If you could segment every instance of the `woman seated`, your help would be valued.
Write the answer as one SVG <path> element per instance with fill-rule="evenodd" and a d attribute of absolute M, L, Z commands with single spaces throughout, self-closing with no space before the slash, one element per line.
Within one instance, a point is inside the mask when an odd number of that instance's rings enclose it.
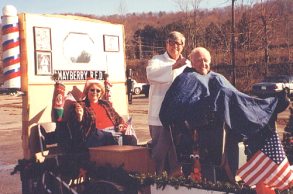
<path fill-rule="evenodd" d="M 112 106 L 110 102 L 101 99 L 105 93 L 104 84 L 98 80 L 90 79 L 85 84 L 83 93 L 85 97 L 83 100 L 74 104 L 69 121 L 70 128 L 78 132 L 82 137 L 82 141 L 87 148 L 92 147 L 108 145 L 118 145 L 118 140 L 113 137 L 117 135 L 122 135 L 123 145 L 137 145 L 137 140 L 134 136 L 128 135 L 124 135 L 127 127 L 123 119 L 115 110 Z"/>

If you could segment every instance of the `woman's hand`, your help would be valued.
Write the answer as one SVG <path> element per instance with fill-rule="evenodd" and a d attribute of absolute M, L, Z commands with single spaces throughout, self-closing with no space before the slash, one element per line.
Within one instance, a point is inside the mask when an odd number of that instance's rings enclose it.
<path fill-rule="evenodd" d="M 119 132 L 120 132 L 124 134 L 126 130 L 126 128 L 127 128 L 125 124 L 119 124 L 118 126 Z"/>
<path fill-rule="evenodd" d="M 77 119 L 80 123 L 81 122 L 83 117 L 84 111 L 82 106 L 78 103 L 76 103 L 75 108 L 76 113 L 77 117 Z"/>

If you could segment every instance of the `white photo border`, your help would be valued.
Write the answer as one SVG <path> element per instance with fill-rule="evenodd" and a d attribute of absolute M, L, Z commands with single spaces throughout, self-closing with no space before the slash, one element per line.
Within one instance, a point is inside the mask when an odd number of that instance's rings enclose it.
<path fill-rule="evenodd" d="M 104 51 L 107 52 L 118 52 L 120 51 L 119 40 L 119 36 L 113 35 L 103 35 L 104 45 Z"/>
<path fill-rule="evenodd" d="M 34 36 L 35 50 L 38 51 L 51 51 L 52 47 L 51 46 L 51 29 L 46 27 L 35 27 L 37 26 L 33 27 L 34 31 Z"/>
<path fill-rule="evenodd" d="M 35 54 L 35 65 L 36 75 L 52 75 L 53 70 L 52 69 L 52 53 L 47 51 L 36 51 Z"/>

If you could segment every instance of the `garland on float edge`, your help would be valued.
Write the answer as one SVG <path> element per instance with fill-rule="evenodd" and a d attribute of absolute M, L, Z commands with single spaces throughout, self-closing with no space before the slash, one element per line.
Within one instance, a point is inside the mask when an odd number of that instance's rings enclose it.
<path fill-rule="evenodd" d="M 182 177 L 168 177 L 166 172 L 165 172 L 160 176 L 159 176 L 148 174 L 140 174 L 130 175 L 137 179 L 139 182 L 139 184 L 143 186 L 156 185 L 157 189 L 161 189 L 164 190 L 164 189 L 167 185 L 172 186 L 176 189 L 177 189 L 181 186 L 183 186 L 189 188 L 189 189 L 194 188 L 206 190 L 221 191 L 234 193 L 241 194 L 255 194 L 255 190 L 254 190 L 240 182 L 238 184 L 234 184 L 226 182 L 220 182 L 218 181 L 214 183 L 209 181 L 196 182 L 189 178 Z"/>
<path fill-rule="evenodd" d="M 168 185 L 175 187 L 177 190 L 179 186 L 184 186 L 188 188 L 195 188 L 207 190 L 230 192 L 242 194 L 246 194 L 255 193 L 252 189 L 248 187 L 241 183 L 239 184 L 235 184 L 218 182 L 214 183 L 206 181 L 200 182 L 195 182 L 189 179 L 182 177 L 175 178 L 166 176 L 168 175 L 164 172 L 162 176 L 157 176 L 150 174 L 143 174 L 129 173 L 124 170 L 122 166 L 114 168 L 109 165 L 100 167 L 95 166 L 92 162 L 85 167 L 87 171 L 89 176 L 88 181 L 103 180 L 111 181 L 126 187 L 131 187 L 131 189 L 138 189 L 155 184 L 158 189 L 164 189 Z M 55 167 L 51 164 L 41 163 L 37 163 L 33 160 L 19 160 L 19 163 L 11 174 L 14 174 L 20 171 L 22 179 L 31 179 L 36 180 L 40 178 L 43 172 L 49 169 L 56 174 L 61 174 L 65 173 L 67 177 L 73 177 L 78 175 L 78 166 L 75 164 L 69 164 L 75 162 L 73 161 L 65 163 L 68 167 L 67 171 L 64 167 Z"/>
<path fill-rule="evenodd" d="M 84 182 L 93 182 L 97 180 L 105 180 L 113 182 L 123 186 L 131 190 L 138 190 L 146 186 L 156 185 L 157 189 L 164 189 L 167 185 L 172 186 L 177 189 L 182 186 L 189 188 L 194 188 L 206 190 L 227 192 L 239 194 L 255 194 L 255 190 L 243 184 L 243 182 L 239 182 L 236 184 L 225 182 L 212 182 L 208 181 L 196 182 L 188 178 L 182 177 L 175 178 L 173 177 L 168 177 L 166 172 L 160 176 L 156 176 L 151 174 L 145 174 L 129 173 L 124 170 L 122 166 L 114 168 L 109 165 L 100 167 L 95 166 L 92 162 L 85 167 L 88 173 L 88 179 Z M 37 163 L 33 160 L 23 160 L 19 160 L 19 163 L 11 174 L 14 174 L 20 171 L 21 175 L 22 181 L 30 179 L 35 180 L 40 179 L 43 172 L 49 169 L 55 171 L 53 173 L 66 175 L 66 177 L 72 178 L 77 177 L 79 169 L 78 165 L 74 164 L 73 165 L 74 161 L 70 161 L 67 163 L 68 169 L 64 169 L 64 167 L 54 167 L 50 164 L 42 163 Z M 292 192 L 293 188 L 290 190 L 279 192 L 279 194 L 284 193 Z"/>

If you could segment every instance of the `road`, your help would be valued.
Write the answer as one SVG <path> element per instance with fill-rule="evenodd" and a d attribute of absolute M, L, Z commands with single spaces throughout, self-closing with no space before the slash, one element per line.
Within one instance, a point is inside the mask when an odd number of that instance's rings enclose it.
<path fill-rule="evenodd" d="M 21 194 L 21 187 L 19 174 L 11 176 L 10 173 L 13 169 L 18 160 L 22 158 L 21 132 L 22 120 L 22 115 L 21 111 L 22 105 L 21 98 L 13 96 L 5 95 L 1 95 L 0 98 L 0 147 L 1 151 L 0 162 L 0 177 L 1 175 L 0 184 L 0 194 Z"/>
<path fill-rule="evenodd" d="M 17 194 L 21 193 L 21 184 L 19 174 L 11 176 L 10 173 L 13 169 L 18 160 L 23 158 L 22 154 L 21 135 L 22 115 L 21 110 L 22 106 L 21 97 L 5 95 L 0 95 L 0 154 L 1 152 L 0 161 L 0 194 Z M 138 95 L 133 97 L 133 104 L 129 105 L 129 113 L 133 118 L 133 126 L 135 129 L 140 143 L 141 142 L 145 142 L 151 139 L 150 138 L 147 123 L 147 110 L 148 98 L 146 98 L 142 95 Z M 289 111 L 287 110 L 279 115 L 278 122 L 278 131 L 281 132 L 285 127 L 289 117 Z"/>

